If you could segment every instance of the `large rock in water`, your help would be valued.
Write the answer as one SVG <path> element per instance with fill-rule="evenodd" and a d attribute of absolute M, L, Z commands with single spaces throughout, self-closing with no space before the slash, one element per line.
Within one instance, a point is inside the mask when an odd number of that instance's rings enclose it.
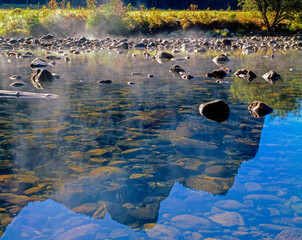
<path fill-rule="evenodd" d="M 222 122 L 227 120 L 229 116 L 230 111 L 229 107 L 226 103 L 221 100 L 217 100 L 210 102 L 201 104 L 199 108 L 200 114 L 211 120 L 218 122 Z"/>
<path fill-rule="evenodd" d="M 252 115 L 257 118 L 260 118 L 274 111 L 273 109 L 262 102 L 258 101 L 254 101 L 249 105 L 248 109 L 251 114 Z"/>
<path fill-rule="evenodd" d="M 185 74 L 186 72 L 183 68 L 178 65 L 173 65 L 169 70 L 170 73 L 179 74 Z"/>
<path fill-rule="evenodd" d="M 37 70 L 33 70 L 31 74 L 31 82 L 34 87 L 38 89 L 44 89 L 50 86 L 52 83 L 54 79 L 53 75 L 48 70 L 42 69 L 35 69 Z"/>
<path fill-rule="evenodd" d="M 264 80 L 271 84 L 273 84 L 282 77 L 279 74 L 272 70 L 270 70 L 270 71 L 266 73 L 263 76 L 262 74 L 262 78 L 266 79 Z"/>
<path fill-rule="evenodd" d="M 30 63 L 29 67 L 33 70 L 38 69 L 42 69 L 48 67 L 49 65 L 45 60 L 37 58 L 36 58 Z"/>
<path fill-rule="evenodd" d="M 160 51 L 156 54 L 155 58 L 156 57 L 158 59 L 167 59 L 167 60 L 175 58 L 172 54 L 166 52 Z"/>
<path fill-rule="evenodd" d="M 217 78 L 219 79 L 223 78 L 227 76 L 227 74 L 224 70 L 220 69 L 215 69 L 217 70 L 213 70 L 211 73 L 207 73 L 206 76 L 207 77 Z"/>
<path fill-rule="evenodd" d="M 228 61 L 229 63 L 229 58 L 225 55 L 223 54 L 219 54 L 221 55 L 216 56 L 213 60 L 214 63 L 218 65 L 222 65 L 227 63 Z"/>
<path fill-rule="evenodd" d="M 255 73 L 249 70 L 243 69 L 239 69 L 233 74 L 237 77 L 243 79 L 247 79 L 249 83 L 250 82 L 252 81 L 258 76 Z"/>

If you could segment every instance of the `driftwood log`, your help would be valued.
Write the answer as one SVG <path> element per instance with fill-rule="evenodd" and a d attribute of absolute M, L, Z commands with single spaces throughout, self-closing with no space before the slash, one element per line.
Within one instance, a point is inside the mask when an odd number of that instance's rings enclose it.
<path fill-rule="evenodd" d="M 55 99 L 59 97 L 59 96 L 55 94 L 43 93 L 24 92 L 20 91 L 16 91 L 0 90 L 0 98 L 34 98 L 51 99 Z"/>

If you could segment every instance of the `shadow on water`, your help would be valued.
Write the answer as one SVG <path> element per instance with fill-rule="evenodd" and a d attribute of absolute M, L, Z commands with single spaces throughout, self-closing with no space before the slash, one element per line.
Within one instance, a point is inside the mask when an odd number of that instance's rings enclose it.
<path fill-rule="evenodd" d="M 254 158 L 258 149 L 264 120 L 251 117 L 247 109 L 247 105 L 233 99 L 228 84 L 221 85 L 203 77 L 196 77 L 194 81 L 189 82 L 176 78 L 172 78 L 167 73 L 171 64 L 155 65 L 157 69 L 129 59 L 123 63 L 118 71 L 107 70 L 105 66 L 89 71 L 81 64 L 84 60 L 74 59 L 75 64 L 56 68 L 61 74 L 61 80 L 55 80 L 48 90 L 57 94 L 61 97 L 55 100 L 29 99 L 0 99 L 0 111 L 1 179 L 0 186 L 1 219 L 2 231 L 26 204 L 33 201 L 43 201 L 50 198 L 64 205 L 76 213 L 82 213 L 95 219 L 103 219 L 108 212 L 113 220 L 136 229 L 142 229 L 147 223 L 156 223 L 161 202 L 168 197 L 175 181 L 190 189 L 203 191 L 216 195 L 225 195 L 232 186 L 242 162 Z M 214 100 L 221 99 L 229 103 L 231 112 L 228 120 L 222 123 L 210 121 L 199 114 L 198 109 L 200 103 Z M 144 74 L 156 71 L 156 77 L 152 80 L 142 77 L 133 79 L 137 83 L 131 87 L 124 83 L 131 78 L 129 66 L 136 65 Z M 191 68 L 192 72 L 207 72 L 211 66 L 202 69 L 193 62 L 184 63 L 186 68 Z M 104 86 L 96 85 L 101 71 L 103 79 L 112 78 L 112 83 Z"/>

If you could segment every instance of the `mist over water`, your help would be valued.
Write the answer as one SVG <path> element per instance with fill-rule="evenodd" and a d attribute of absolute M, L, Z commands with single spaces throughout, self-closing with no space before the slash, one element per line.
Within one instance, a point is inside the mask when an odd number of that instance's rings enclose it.
<path fill-rule="evenodd" d="M 3 90 L 13 90 L 9 77 L 15 74 L 22 76 L 27 85 L 17 90 L 30 92 L 56 94 L 60 98 L 50 99 L 0 98 L 0 139 L 1 179 L 0 210 L 2 239 L 64 239 L 71 237 L 82 239 L 204 239 L 208 238 L 229 239 L 272 239 L 286 229 L 301 229 L 301 163 L 301 90 L 301 52 L 276 52 L 274 58 L 263 58 L 272 52 L 243 55 L 239 51 L 230 52 L 230 62 L 227 66 L 234 71 L 240 68 L 252 69 L 259 76 L 274 68 L 283 78 L 272 86 L 259 77 L 252 82 L 228 76 L 220 83 L 205 77 L 206 73 L 218 68 L 211 59 L 221 52 L 209 51 L 205 54 L 191 54 L 189 59 L 184 59 L 182 54 L 176 54 L 177 61 L 168 61 L 160 64 L 154 59 L 143 57 L 143 52 L 134 50 L 119 54 L 114 50 L 99 50 L 101 51 L 69 56 L 70 62 L 59 61 L 48 70 L 61 76 L 42 89 L 37 89 L 30 83 L 28 66 L 32 59 L 18 60 L 8 63 L 6 58 L 0 57 L 0 85 Z M 198 112 L 199 104 L 222 98 L 229 106 L 231 111 L 228 119 L 221 123 L 207 119 Z M 261 100 L 276 110 L 263 118 L 254 118 L 246 108 L 253 100 Z M 195 77 L 187 82 L 179 76 L 169 75 L 169 68 L 177 63 Z M 99 80 L 112 80 L 110 84 L 98 84 Z M 45 52 L 37 52 L 36 56 L 45 57 Z M 148 78 L 148 74 L 153 74 L 155 78 Z M 135 71 L 142 75 L 131 75 Z M 292 67 L 297 71 L 288 71 Z M 135 84 L 128 85 L 129 80 Z"/>

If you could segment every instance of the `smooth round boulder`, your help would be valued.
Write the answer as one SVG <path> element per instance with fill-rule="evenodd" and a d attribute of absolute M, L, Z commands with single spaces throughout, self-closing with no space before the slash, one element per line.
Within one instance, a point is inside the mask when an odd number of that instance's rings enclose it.
<path fill-rule="evenodd" d="M 199 106 L 199 110 L 200 114 L 209 119 L 218 122 L 223 122 L 227 120 L 229 116 L 230 110 L 229 106 L 223 101 L 221 100 L 217 100 L 205 103 L 204 103 Z"/>

